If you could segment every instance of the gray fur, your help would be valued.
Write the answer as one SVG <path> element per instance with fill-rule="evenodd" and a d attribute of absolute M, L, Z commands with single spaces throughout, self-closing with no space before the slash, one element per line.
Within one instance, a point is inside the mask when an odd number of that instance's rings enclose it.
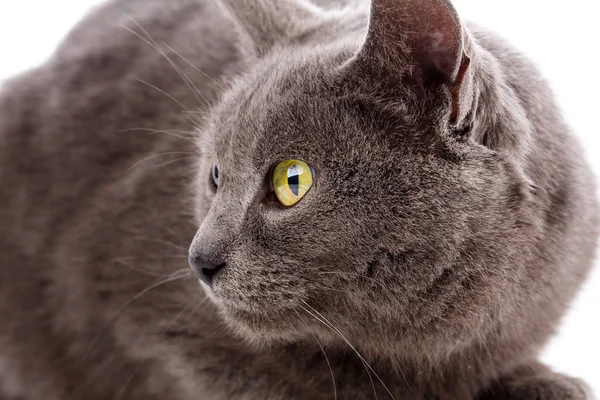
<path fill-rule="evenodd" d="M 48 63 L 8 82 L 0 94 L 0 220 L 4 233 L 0 239 L 0 399 L 334 399 L 359 399 L 430 399 L 589 399 L 584 383 L 550 371 L 536 359 L 592 266 L 598 221 L 594 180 L 544 81 L 526 58 L 480 27 L 460 24 L 452 7 L 443 0 L 375 0 L 369 17 L 369 4 L 319 1 L 317 6 L 299 2 L 172 0 L 116 0 L 90 14 L 70 35 Z M 297 206 L 285 209 L 275 203 L 267 183 L 274 163 L 291 158 L 304 160 L 316 169 L 315 186 Z M 191 277 L 186 263 L 189 254 L 227 263 L 210 288 Z M 432 25 L 423 20 L 433 15 L 444 40 L 435 53 L 422 46 Z M 220 167 L 219 189 L 209 181 L 213 162 Z"/>

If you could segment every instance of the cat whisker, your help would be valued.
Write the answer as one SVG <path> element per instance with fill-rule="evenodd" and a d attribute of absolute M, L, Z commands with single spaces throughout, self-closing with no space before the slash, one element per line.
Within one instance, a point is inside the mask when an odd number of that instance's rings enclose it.
<path fill-rule="evenodd" d="M 225 88 L 214 79 L 196 66 L 171 47 L 168 45 L 163 41 L 162 44 L 188 64 L 203 75 L 210 80 L 221 89 L 224 90 Z"/>
<path fill-rule="evenodd" d="M 139 361 L 136 366 L 135 368 L 129 377 L 125 382 L 115 397 L 115 398 L 119 399 L 124 398 L 125 391 L 129 385 L 132 380 L 137 374 L 143 363 L 142 361 Z"/>
<path fill-rule="evenodd" d="M 187 114 L 198 114 L 207 115 L 210 114 L 206 111 L 200 110 L 185 110 L 181 112 Z"/>
<path fill-rule="evenodd" d="M 211 103 L 197 87 L 194 83 L 178 66 L 174 66 L 174 68 L 190 89 L 196 98 L 199 104 L 203 102 L 209 108 L 211 107 Z"/>
<path fill-rule="evenodd" d="M 184 157 L 175 159 L 155 166 L 155 168 L 159 168 L 176 162 L 179 161 L 190 159 L 196 159 L 196 157 L 188 156 L 189 157 Z"/>
<path fill-rule="evenodd" d="M 162 94 L 166 96 L 182 107 L 182 109 L 187 110 L 187 107 L 182 103 L 171 95 L 156 86 L 149 83 L 139 78 L 136 78 L 137 81 L 146 85 Z"/>
<path fill-rule="evenodd" d="M 195 145 L 196 143 L 195 138 L 196 137 L 191 135 L 187 137 L 163 130 L 156 130 L 148 133 L 149 135 L 162 134 L 169 136 L 175 137 L 183 140 L 187 142 Z"/>
<path fill-rule="evenodd" d="M 132 238 L 134 240 L 140 240 L 152 242 L 159 244 L 163 244 L 185 252 L 186 253 L 188 252 L 188 248 L 181 246 L 166 240 L 158 238 L 154 238 L 141 236 L 137 236 Z"/>
<path fill-rule="evenodd" d="M 362 356 L 346 338 L 343 334 L 337 330 L 328 320 L 318 317 L 308 309 L 302 306 L 300 306 L 304 311 L 327 327 L 339 336 L 355 353 L 358 357 L 361 362 L 367 373 L 372 386 L 374 395 L 376 400 L 378 399 L 377 393 L 373 379 L 370 370 L 369 372 L 370 367 L 366 361 Z M 310 307 L 307 302 L 302 302 L 314 310 L 314 308 Z"/>
<path fill-rule="evenodd" d="M 166 132 L 173 133 L 185 134 L 189 134 L 189 138 L 193 138 L 192 131 L 176 130 L 161 130 L 142 127 L 137 127 L 139 128 L 131 128 L 118 131 L 121 132 L 140 131 L 149 132 L 150 134 Z"/>
<path fill-rule="evenodd" d="M 192 132 L 185 131 L 167 130 L 163 130 L 144 128 L 133 128 L 120 131 L 118 132 L 126 132 L 137 131 L 146 132 L 150 135 L 159 134 L 159 133 L 178 138 L 192 144 L 195 144 L 195 136 L 190 133 Z M 184 136 L 184 134 L 188 134 L 190 136 Z"/>
<path fill-rule="evenodd" d="M 135 168 L 141 164 L 152 159 L 159 157 L 170 155 L 192 154 L 195 154 L 192 152 L 167 152 L 165 153 L 161 153 L 148 156 L 137 162 L 128 169 L 128 172 L 132 171 Z"/>
<path fill-rule="evenodd" d="M 174 133 L 170 131 L 164 130 L 156 130 L 147 133 L 150 135 L 162 134 L 166 136 L 169 136 L 181 139 L 182 140 L 193 145 L 196 145 L 196 137 L 192 135 L 188 136 L 182 136 L 184 135 Z"/>
<path fill-rule="evenodd" d="M 153 277 L 158 278 L 156 277 L 161 277 L 162 275 L 151 270 L 139 267 L 140 266 L 134 266 L 124 260 L 121 260 L 117 259 L 111 261 L 115 263 L 123 266 L 137 273 L 141 273 L 147 276 Z"/>
<path fill-rule="evenodd" d="M 187 269 L 185 271 L 181 270 L 176 271 L 165 278 L 147 287 L 132 297 L 127 301 L 113 313 L 109 317 L 107 321 L 92 341 L 84 357 L 86 361 L 91 352 L 106 330 L 129 305 L 152 290 L 165 284 L 187 278 L 193 278 L 194 276 L 193 272 Z"/>
<path fill-rule="evenodd" d="M 122 262 L 141 259 L 142 260 L 149 259 L 153 260 L 162 259 L 168 259 L 177 258 L 186 259 L 187 261 L 188 256 L 184 255 L 173 255 L 171 256 L 153 256 L 135 257 L 133 256 L 121 257 L 110 260 L 112 262 Z"/>
<path fill-rule="evenodd" d="M 206 105 L 210 107 L 210 103 L 202 94 L 189 78 L 168 56 L 158 45 L 151 36 L 134 18 L 130 16 L 131 21 L 138 27 L 147 38 L 143 37 L 132 29 L 122 24 L 121 23 L 121 27 L 138 37 L 161 55 L 168 61 L 171 66 L 180 77 L 183 81 L 188 87 L 199 103 L 202 103 L 203 99 Z M 199 94 L 202 98 L 202 100 L 200 99 Z"/>
<path fill-rule="evenodd" d="M 199 89 L 195 86 L 194 82 L 190 79 L 188 75 L 184 73 L 182 69 L 178 65 L 174 63 L 168 55 L 161 49 L 159 45 L 152 37 L 147 30 L 144 29 L 135 19 L 131 17 L 132 20 L 138 27 L 147 37 L 150 42 L 154 44 L 154 49 L 160 53 L 169 63 L 192 92 L 196 98 L 199 103 L 202 103 L 201 98 L 209 108 L 211 106 L 210 102 L 206 98 Z"/>
<path fill-rule="evenodd" d="M 181 243 L 182 241 L 179 235 L 172 229 L 168 227 L 164 227 L 165 231 L 169 233 L 174 238 L 179 242 Z"/>
<path fill-rule="evenodd" d="M 187 275 L 187 277 L 197 277 L 189 267 L 185 267 L 176 270 L 171 273 L 170 276 L 182 274 L 183 275 Z"/>
<path fill-rule="evenodd" d="M 109 262 L 113 263 L 117 263 L 126 267 L 136 272 L 142 273 L 148 276 L 155 277 L 155 278 L 163 276 L 163 275 L 155 271 L 135 266 L 129 263 L 130 261 L 143 260 L 157 260 L 180 259 L 185 259 L 187 262 L 187 256 L 182 255 L 180 256 L 158 256 L 136 257 L 121 257 L 110 260 Z"/>
<path fill-rule="evenodd" d="M 328 357 L 323 346 L 316 335 L 312 333 L 312 335 L 320 348 L 325 358 L 325 359 L 330 371 L 332 380 L 334 395 L 334 400 L 337 400 L 337 389 L 334 372 Z M 296 309 L 294 311 L 298 317 L 307 327 L 308 329 L 308 324 Z"/>
<path fill-rule="evenodd" d="M 313 336 L 318 345 L 323 353 L 324 356 L 327 364 L 329 368 L 331 375 L 334 393 L 334 400 L 337 400 L 338 396 L 337 395 L 337 389 L 334 372 L 328 357 L 323 346 L 316 335 L 314 333 Z"/>
<path fill-rule="evenodd" d="M 395 398 L 388 387 L 370 365 L 364 358 L 349 341 L 342 333 L 339 329 L 338 329 L 325 317 L 318 311 L 307 303 L 306 301 L 302 300 L 303 304 L 309 308 L 322 319 L 317 319 L 328 326 L 336 332 L 350 347 L 358 356 L 365 364 L 368 368 L 376 377 L 383 386 L 390 396 L 395 400 Z M 402 375 L 405 382 L 408 386 L 408 383 L 403 375 Z"/>
<path fill-rule="evenodd" d="M 160 336 L 164 335 L 168 330 L 181 316 L 193 303 L 195 299 L 186 302 L 185 307 L 178 313 L 171 320 L 161 331 Z M 136 368 L 134 370 L 124 384 L 120 390 L 119 390 L 117 398 L 123 394 L 128 386 L 139 370 L 142 365 L 144 361 L 140 360 L 137 364 Z"/>

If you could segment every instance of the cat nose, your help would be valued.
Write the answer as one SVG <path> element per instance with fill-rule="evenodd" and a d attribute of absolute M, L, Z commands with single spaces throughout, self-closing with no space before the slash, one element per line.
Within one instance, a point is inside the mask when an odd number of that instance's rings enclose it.
<path fill-rule="evenodd" d="M 197 255 L 189 255 L 189 264 L 191 268 L 198 277 L 200 279 L 205 283 L 210 286 L 212 286 L 215 275 L 222 269 L 225 267 L 225 263 L 216 263 L 209 261 L 204 257 Z"/>

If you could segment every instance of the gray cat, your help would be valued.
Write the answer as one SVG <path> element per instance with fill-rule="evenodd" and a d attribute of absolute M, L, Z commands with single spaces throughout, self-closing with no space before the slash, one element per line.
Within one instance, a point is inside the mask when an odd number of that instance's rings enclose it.
<path fill-rule="evenodd" d="M 118 0 L 100 7 L 73 31 L 48 63 L 6 83 L 0 95 L 0 376 L 0 400 L 126 399 L 398 399 L 592 399 L 584 383 L 548 369 L 536 359 L 592 266 L 598 223 L 594 181 L 540 74 L 523 56 L 483 29 L 462 23 L 447 0 L 374 0 L 373 4 L 291 0 Z"/>

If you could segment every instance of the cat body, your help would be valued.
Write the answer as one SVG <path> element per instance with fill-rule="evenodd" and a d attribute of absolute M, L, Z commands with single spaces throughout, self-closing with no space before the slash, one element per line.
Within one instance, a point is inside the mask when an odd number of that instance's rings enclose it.
<path fill-rule="evenodd" d="M 116 0 L 97 9 L 76 28 L 46 64 L 4 83 L 0 95 L 0 310 L 0 399 L 373 399 L 591 399 L 583 382 L 553 372 L 536 359 L 591 267 L 599 224 L 593 179 L 539 72 L 521 55 L 482 28 L 462 24 L 447 1 L 375 0 L 370 8 L 365 2 L 312 4 L 295 1 L 166 1 Z M 272 196 L 269 179 L 274 164 L 287 159 L 304 160 L 314 168 L 314 186 L 297 205 L 285 209 Z M 189 261 L 224 266 L 209 284 L 200 283 L 187 267 Z"/>

